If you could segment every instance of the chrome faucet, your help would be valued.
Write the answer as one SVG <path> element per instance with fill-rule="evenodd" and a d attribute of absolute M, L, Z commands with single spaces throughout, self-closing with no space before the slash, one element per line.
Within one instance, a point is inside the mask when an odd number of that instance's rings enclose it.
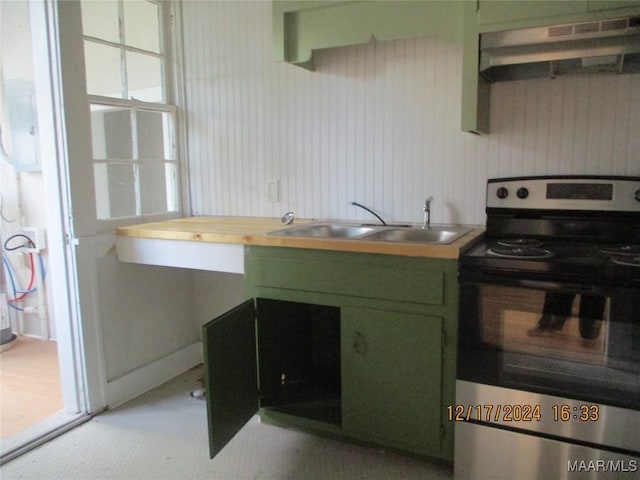
<path fill-rule="evenodd" d="M 429 196 L 426 200 L 423 208 L 424 214 L 424 219 L 423 223 L 422 228 L 428 229 L 430 228 L 431 212 L 431 203 L 433 200 L 433 196 Z"/>

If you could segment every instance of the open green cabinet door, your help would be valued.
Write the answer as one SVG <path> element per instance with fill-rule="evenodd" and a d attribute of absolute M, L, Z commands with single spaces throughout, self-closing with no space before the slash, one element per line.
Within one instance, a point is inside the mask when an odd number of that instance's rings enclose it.
<path fill-rule="evenodd" d="M 211 459 L 224 447 L 258 410 L 257 356 L 256 351 L 256 315 L 253 300 L 249 300 L 204 325 L 203 331 L 205 378 L 210 454 Z"/>

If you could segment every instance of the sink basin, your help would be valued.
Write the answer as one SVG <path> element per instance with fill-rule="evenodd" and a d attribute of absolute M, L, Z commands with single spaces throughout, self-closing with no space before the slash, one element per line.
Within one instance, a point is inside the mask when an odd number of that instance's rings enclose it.
<path fill-rule="evenodd" d="M 418 226 L 402 227 L 339 224 L 335 223 L 315 223 L 290 227 L 280 230 L 267 233 L 272 236 L 343 239 L 364 240 L 369 241 L 423 243 L 436 244 L 450 244 L 470 231 L 470 228 L 450 226 L 434 226 L 429 229 L 424 229 Z"/>
<path fill-rule="evenodd" d="M 328 238 L 355 238 L 375 231 L 375 228 L 366 226 L 350 225 L 317 223 L 292 227 L 268 233 L 268 235 L 278 236 L 299 237 Z"/>
<path fill-rule="evenodd" d="M 447 227 L 435 226 L 428 229 L 424 229 L 419 227 L 409 228 L 388 228 L 379 230 L 365 236 L 367 240 L 375 241 L 398 242 L 415 242 L 424 243 L 447 244 L 452 243 L 462 236 L 469 232 L 470 228 L 454 227 Z"/>

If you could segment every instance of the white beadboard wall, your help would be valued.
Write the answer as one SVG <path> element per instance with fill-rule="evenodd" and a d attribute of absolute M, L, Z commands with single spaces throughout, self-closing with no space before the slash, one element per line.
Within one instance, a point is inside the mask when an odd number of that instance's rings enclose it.
<path fill-rule="evenodd" d="M 371 219 L 370 214 L 350 205 L 351 200 L 365 203 L 389 219 L 421 221 L 424 199 L 433 194 L 433 222 L 484 224 L 484 190 L 487 177 L 541 174 L 597 174 L 640 175 L 640 75 L 631 75 L 508 82 L 492 86 L 491 135 L 478 136 L 460 131 L 461 74 L 462 48 L 430 37 L 316 51 L 316 72 L 271 61 L 271 2 L 220 1 L 182 2 L 188 133 L 188 159 L 191 202 L 193 215 L 237 215 L 278 216 L 291 209 L 300 217 L 356 219 Z M 280 181 L 279 202 L 267 201 L 266 181 Z"/>

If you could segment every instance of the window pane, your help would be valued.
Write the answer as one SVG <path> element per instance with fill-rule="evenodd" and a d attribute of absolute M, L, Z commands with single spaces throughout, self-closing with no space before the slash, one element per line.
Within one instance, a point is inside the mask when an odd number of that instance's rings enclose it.
<path fill-rule="evenodd" d="M 137 115 L 138 149 L 139 154 L 138 159 L 175 160 L 174 124 L 172 114 L 168 112 L 154 112 L 138 110 Z"/>
<path fill-rule="evenodd" d="M 125 40 L 126 45 L 158 53 L 160 53 L 159 44 L 158 9 L 158 5 L 142 0 L 131 0 L 123 2 L 124 10 Z"/>
<path fill-rule="evenodd" d="M 82 0 L 81 4 L 83 29 L 84 35 L 90 36 L 113 42 L 120 43 L 118 12 L 118 5 L 116 1 L 112 0 Z"/>
<path fill-rule="evenodd" d="M 138 159 L 164 159 L 164 148 L 163 113 L 156 112 L 138 111 L 137 114 L 138 154 Z"/>
<path fill-rule="evenodd" d="M 176 178 L 175 165 L 167 163 L 150 163 L 140 165 L 140 189 L 142 214 L 163 213 L 169 211 L 177 211 Z"/>
<path fill-rule="evenodd" d="M 88 41 L 84 41 L 87 90 L 89 94 L 113 97 L 122 98 L 121 54 L 121 50 L 117 48 L 103 45 Z"/>
<path fill-rule="evenodd" d="M 94 159 L 133 159 L 133 143 L 132 138 L 131 115 L 130 110 L 125 108 L 109 107 L 105 107 L 97 105 L 91 105 L 91 118 L 93 153 Z"/>
<path fill-rule="evenodd" d="M 161 62 L 159 58 L 153 56 L 132 52 L 126 52 L 127 80 L 129 98 L 151 102 L 164 102 L 162 91 L 162 77 Z"/>
<path fill-rule="evenodd" d="M 94 171 L 96 191 L 96 208 L 98 215 L 98 219 L 103 219 L 136 216 L 135 175 L 134 164 L 95 164 Z"/>

